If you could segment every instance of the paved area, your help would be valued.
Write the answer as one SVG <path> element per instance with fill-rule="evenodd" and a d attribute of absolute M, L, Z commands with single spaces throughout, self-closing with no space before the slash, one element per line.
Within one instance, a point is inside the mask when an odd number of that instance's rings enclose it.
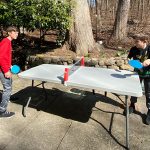
<path fill-rule="evenodd" d="M 21 79 L 16 76 L 13 76 L 13 95 L 18 96 L 19 100 L 15 102 L 10 102 L 8 109 L 17 113 L 13 118 L 6 119 L 0 119 L 0 150 L 121 150 L 125 149 L 125 117 L 123 116 L 124 100 L 123 96 L 118 97 L 110 93 L 109 92 L 106 98 L 103 91 L 97 91 L 93 96 L 92 92 L 85 89 L 76 89 L 72 87 L 65 87 L 65 86 L 47 83 L 45 85 L 48 97 L 46 102 L 45 100 L 45 96 L 41 86 L 36 87 L 32 89 L 31 86 L 31 81 Z M 143 97 L 138 100 L 137 111 L 135 114 L 130 115 L 130 150 L 150 150 L 150 126 L 144 125 L 145 115 L 146 113 L 145 98 Z M 32 103 L 27 110 L 27 117 L 22 116 L 22 107 L 30 95 L 32 98 Z M 36 82 L 37 85 L 40 82 Z M 0 89 L 2 89 L 1 84 Z"/>

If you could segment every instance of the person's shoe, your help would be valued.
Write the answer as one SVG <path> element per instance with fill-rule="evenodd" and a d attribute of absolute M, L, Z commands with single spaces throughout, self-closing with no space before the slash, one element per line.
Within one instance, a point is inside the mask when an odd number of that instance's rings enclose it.
<path fill-rule="evenodd" d="M 150 125 L 150 108 L 147 113 L 146 122 L 147 125 Z"/>
<path fill-rule="evenodd" d="M 13 116 L 14 115 L 16 114 L 14 112 L 10 112 L 6 111 L 2 113 L 0 113 L 0 118 L 9 118 Z"/>
<path fill-rule="evenodd" d="M 135 106 L 129 106 L 129 114 L 132 114 L 135 110 Z"/>
<path fill-rule="evenodd" d="M 15 96 L 11 96 L 10 98 L 10 102 L 15 102 L 19 100 L 19 98 Z"/>
<path fill-rule="evenodd" d="M 133 104 L 132 103 L 129 107 L 129 114 L 132 114 L 135 110 L 135 105 Z M 126 117 L 126 107 L 123 112 L 123 113 Z"/>

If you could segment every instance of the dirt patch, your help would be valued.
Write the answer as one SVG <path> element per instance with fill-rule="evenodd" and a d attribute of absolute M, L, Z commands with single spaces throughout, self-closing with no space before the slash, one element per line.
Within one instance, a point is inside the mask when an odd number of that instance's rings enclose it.
<path fill-rule="evenodd" d="M 47 51 L 49 52 L 43 53 L 43 55 L 48 57 L 51 56 L 56 56 L 61 57 L 59 56 L 70 57 L 76 57 L 77 56 L 76 53 L 70 50 L 67 50 L 62 48 L 58 48 L 53 50 L 51 51 L 52 50 Z"/>
<path fill-rule="evenodd" d="M 73 58 L 77 56 L 77 54 L 76 53 L 72 51 L 67 49 L 66 46 L 60 47 L 58 48 L 57 44 L 56 46 L 57 32 L 55 31 L 50 31 L 46 33 L 48 34 L 44 36 L 44 42 L 43 40 L 40 46 L 40 34 L 38 30 L 37 30 L 33 32 L 28 32 L 25 34 L 19 37 L 19 39 L 17 39 L 20 46 L 24 47 L 29 50 L 30 55 L 34 55 L 38 54 L 42 55 L 46 57 L 55 56 L 61 57 L 61 56 L 65 57 L 69 57 Z M 89 53 L 87 57 L 92 58 L 98 58 L 107 57 L 105 58 L 115 57 L 118 50 L 118 48 L 120 45 L 118 47 L 118 43 L 115 41 L 111 41 L 109 44 L 104 41 L 103 45 L 100 45 L 100 51 L 96 50 L 93 50 L 93 51 Z M 128 43 L 126 40 L 125 43 Z M 103 33 L 106 34 L 108 33 Z"/>
<path fill-rule="evenodd" d="M 50 49 L 49 51 L 44 53 L 40 53 L 40 55 L 42 55 L 46 57 L 56 56 L 59 57 L 66 57 L 73 58 L 77 57 L 77 54 L 74 52 L 70 50 L 67 50 L 62 48 L 58 48 L 51 51 Z M 104 49 L 100 51 L 93 50 L 93 52 L 91 52 L 85 57 L 94 58 L 107 58 L 116 57 L 117 55 L 116 50 L 109 49 L 105 48 L 107 49 Z"/>

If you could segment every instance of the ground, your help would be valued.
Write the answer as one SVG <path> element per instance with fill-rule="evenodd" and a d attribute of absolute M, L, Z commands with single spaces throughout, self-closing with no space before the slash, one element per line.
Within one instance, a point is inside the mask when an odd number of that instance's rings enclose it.
<path fill-rule="evenodd" d="M 44 94 L 41 86 L 31 89 L 31 81 L 20 79 L 17 75 L 13 75 L 13 95 L 19 97 L 19 100 L 15 102 L 10 102 L 8 109 L 11 111 L 15 111 L 16 115 L 12 118 L 8 119 L 0 119 L 0 150 L 76 150 L 125 150 L 125 116 L 123 115 L 124 105 L 124 96 L 117 97 L 109 92 L 106 98 L 103 91 L 96 91 L 96 96 L 90 91 L 86 89 L 76 89 L 72 87 L 66 87 L 55 84 L 47 83 L 45 85 L 48 96 L 47 101 L 44 101 Z M 130 143 L 130 148 L 133 150 L 150 150 L 150 138 L 149 132 L 150 126 L 145 125 L 145 119 L 147 110 L 145 104 L 145 98 L 143 95 L 138 101 L 137 110 L 135 114 L 130 115 L 130 135 L 129 139 Z M 38 53 L 47 56 L 72 56 L 77 55 L 73 52 L 60 48 L 55 48 L 54 43 L 51 43 L 48 48 L 43 46 L 41 51 L 36 51 L 36 47 L 29 47 L 26 44 L 24 48 L 35 54 Z M 116 55 L 116 50 L 109 47 L 105 47 L 99 52 L 95 52 L 88 55 L 92 57 L 103 57 L 107 56 L 108 58 Z M 32 96 L 32 103 L 27 110 L 27 117 L 23 117 L 22 113 L 23 107 L 29 96 Z M 22 56 L 18 51 L 17 52 L 18 56 Z M 0 85 L 0 90 L 2 90 L 2 85 Z M 29 43 L 37 45 L 38 43 Z M 23 47 L 17 47 L 18 49 Z M 36 82 L 37 85 L 40 82 Z M 24 51 L 25 53 L 29 51 Z"/>
<path fill-rule="evenodd" d="M 103 91 L 96 91 L 96 95 L 93 95 L 92 92 L 86 89 L 76 89 L 72 87 L 66 87 L 50 83 L 45 83 L 46 90 L 48 97 L 47 101 L 44 101 L 44 94 L 41 86 L 31 89 L 31 81 L 22 79 L 15 75 L 13 77 L 13 95 L 19 97 L 19 100 L 15 102 L 10 102 L 8 109 L 11 111 L 15 111 L 16 115 L 9 119 L 0 119 L 0 150 L 73 150 L 125 150 L 125 116 L 123 115 L 124 105 L 124 96 L 117 97 L 109 92 L 106 98 Z M 146 112 L 145 98 L 144 96 L 139 99 L 137 105 L 137 113 L 130 115 L 129 133 L 130 149 L 133 150 L 150 150 L 150 136 L 149 134 L 150 126 L 145 125 L 144 121 Z M 32 98 L 32 103 L 27 110 L 27 117 L 22 117 L 22 111 L 23 105 L 30 95 Z M 2 89 L 1 84 L 0 89 Z M 38 84 L 39 82 L 34 83 Z"/>

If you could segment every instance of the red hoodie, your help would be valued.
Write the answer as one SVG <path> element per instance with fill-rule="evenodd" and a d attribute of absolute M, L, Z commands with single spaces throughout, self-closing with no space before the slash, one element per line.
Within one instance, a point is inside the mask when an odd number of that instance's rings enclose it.
<path fill-rule="evenodd" d="M 1 71 L 5 73 L 9 71 L 11 67 L 12 53 L 12 47 L 11 42 L 8 38 L 4 38 L 0 43 L 0 73 Z"/>

